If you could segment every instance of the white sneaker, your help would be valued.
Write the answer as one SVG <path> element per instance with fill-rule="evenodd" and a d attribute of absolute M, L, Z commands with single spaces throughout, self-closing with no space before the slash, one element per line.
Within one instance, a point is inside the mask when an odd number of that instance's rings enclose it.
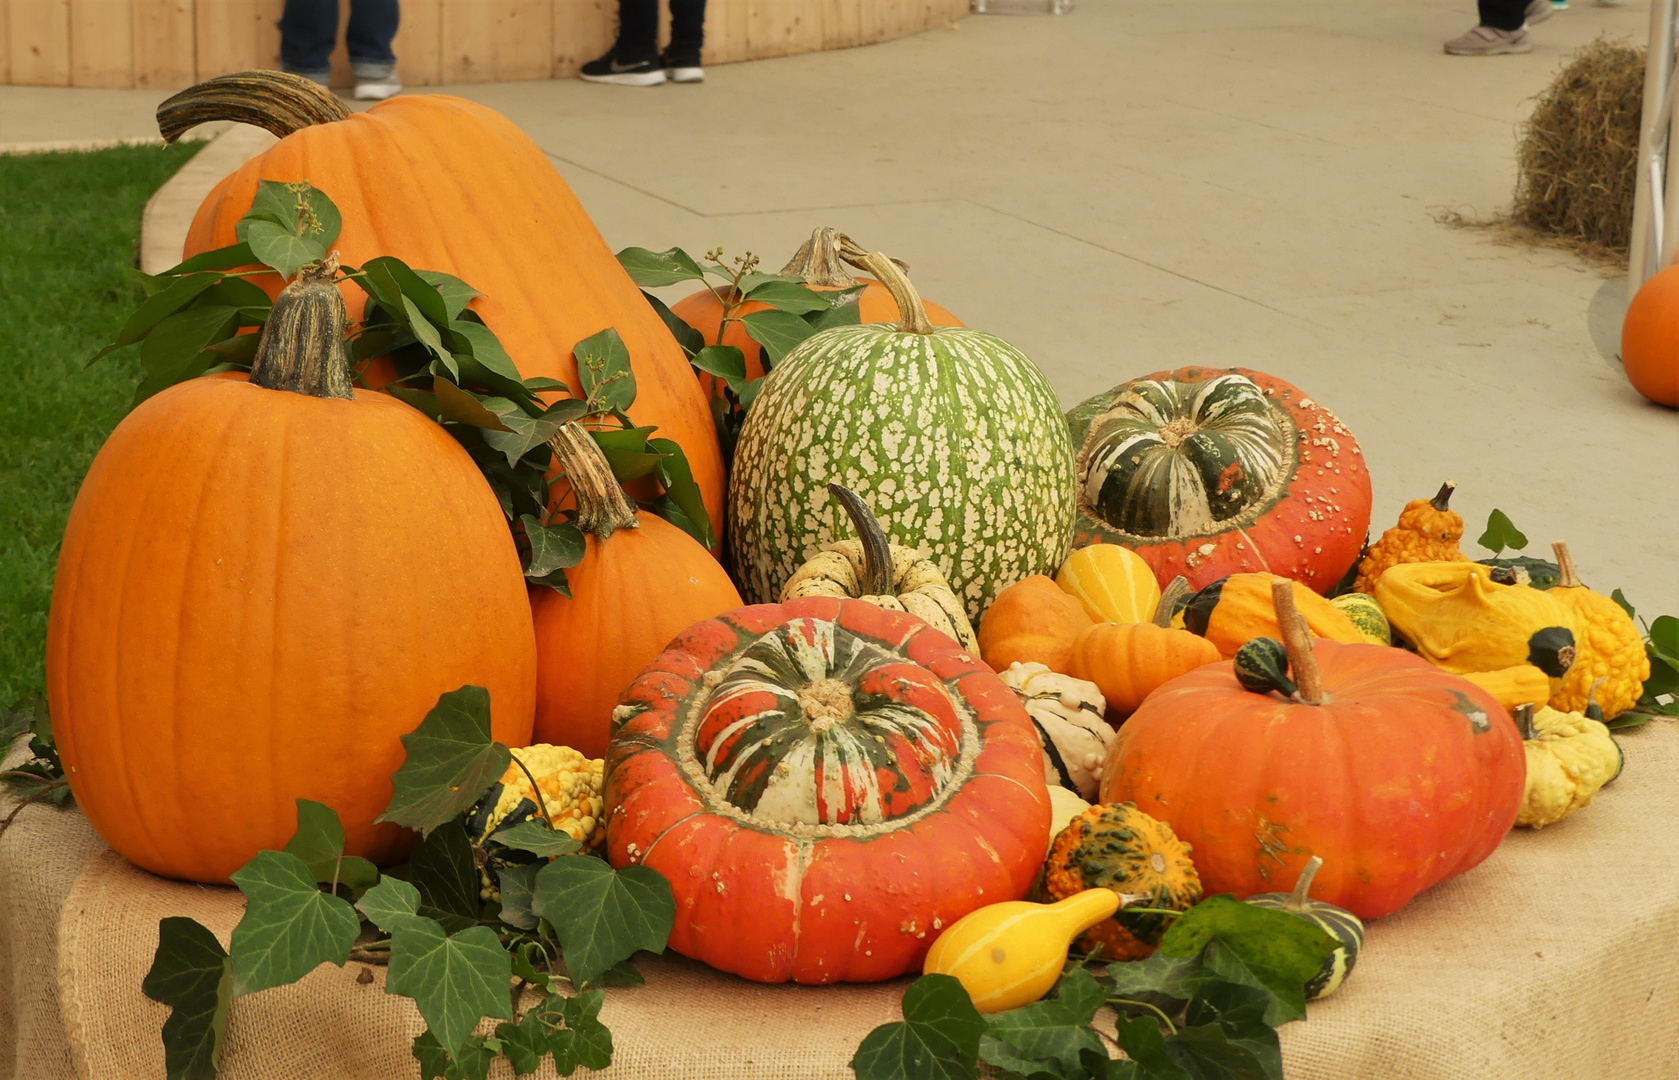
<path fill-rule="evenodd" d="M 394 73 L 382 79 L 357 80 L 353 95 L 356 100 L 385 100 L 398 94 L 404 89 L 400 80 Z"/>

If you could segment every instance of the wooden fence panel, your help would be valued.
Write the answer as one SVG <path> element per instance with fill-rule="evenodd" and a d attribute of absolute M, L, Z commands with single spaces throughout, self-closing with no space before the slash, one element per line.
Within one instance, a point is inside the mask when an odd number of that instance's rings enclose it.
<path fill-rule="evenodd" d="M 555 20 L 552 0 L 492 0 L 494 55 L 493 64 L 497 80 L 544 80 L 550 77 L 553 64 L 553 37 Z"/>
<path fill-rule="evenodd" d="M 706 44 L 701 58 L 708 64 L 722 64 L 743 60 L 751 56 L 750 35 L 751 11 L 745 0 L 712 0 L 707 6 L 705 32 Z"/>
<path fill-rule="evenodd" d="M 443 47 L 442 0 L 402 0 L 400 28 L 392 47 L 397 57 L 397 71 L 404 84 L 410 86 L 433 86 L 442 82 L 442 53 Z"/>
<path fill-rule="evenodd" d="M 70 0 L 70 35 L 71 85 L 82 87 L 124 87 L 133 85 L 133 43 L 130 0 Z"/>
<path fill-rule="evenodd" d="M 11 0 L 9 11 L 11 82 L 24 85 L 68 86 L 71 78 L 69 0 Z"/>
<path fill-rule="evenodd" d="M 11 80 L 10 27 L 10 5 L 9 0 L 0 0 L 0 85 L 9 84 Z"/>
<path fill-rule="evenodd" d="M 134 0 L 132 11 L 133 35 L 134 86 L 141 88 L 175 89 L 190 85 L 196 77 L 194 0 Z"/>
<path fill-rule="evenodd" d="M 202 80 L 239 71 L 278 66 L 278 19 L 284 0 L 199 0 L 195 8 L 196 52 L 196 79 Z"/>
<path fill-rule="evenodd" d="M 575 76 L 580 66 L 601 55 L 612 46 L 616 36 L 617 21 L 615 0 L 553 0 L 552 43 L 553 60 L 550 71 L 551 78 L 567 78 Z"/>

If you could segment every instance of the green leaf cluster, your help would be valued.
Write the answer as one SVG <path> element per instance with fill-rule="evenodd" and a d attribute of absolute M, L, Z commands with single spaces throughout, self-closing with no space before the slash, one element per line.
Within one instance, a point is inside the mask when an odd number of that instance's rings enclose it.
<path fill-rule="evenodd" d="M 737 347 L 721 344 L 730 325 L 737 322 L 758 347 L 761 370 L 767 373 L 795 348 L 821 329 L 859 323 L 858 297 L 863 287 L 836 292 L 817 291 L 806 286 L 800 278 L 757 273 L 758 259 L 750 253 L 725 263 L 721 249 L 710 251 L 702 262 L 678 247 L 659 252 L 633 246 L 617 253 L 620 263 L 679 342 L 696 370 L 713 376 L 723 384 L 723 393 L 712 400 L 713 416 L 727 463 L 731 459 L 746 414 L 761 388 L 763 377 L 748 378 L 747 356 Z M 675 285 L 697 281 L 712 292 L 724 310 L 715 341 L 709 342 L 647 289 Z M 761 309 L 743 313 L 747 304 Z"/>
<path fill-rule="evenodd" d="M 48 802 L 61 807 L 71 800 L 71 791 L 65 779 L 63 766 L 53 739 L 45 700 L 37 700 L 33 704 L 0 711 L 0 759 L 6 756 L 16 743 L 24 742 L 24 757 L 10 768 L 0 772 L 0 782 L 9 788 L 16 804 L 0 821 L 0 837 L 30 804 Z"/>
<path fill-rule="evenodd" d="M 983 1062 L 990 1075 L 1009 1080 L 1282 1080 L 1282 1061 L 1275 1027 L 1305 1016 L 1305 986 L 1336 947 L 1333 939 L 1316 926 L 1295 916 L 1215 896 L 1177 917 L 1156 954 L 1147 960 L 1101 966 L 1074 959 L 1047 998 L 1018 1008 L 981 1017 L 958 981 L 947 975 L 925 975 L 907 989 L 902 1005 L 904 1020 L 878 1027 L 866 1037 L 850 1064 L 859 1080 L 976 1080 Z M 1111 1027 L 1097 1017 L 1105 1007 L 1113 1009 Z M 1110 1048 L 1123 1050 L 1128 1060 L 1111 1059 Z"/>
<path fill-rule="evenodd" d="M 639 951 L 663 951 L 676 910 L 668 881 L 643 866 L 618 871 L 527 816 L 506 823 L 481 845 L 470 839 L 462 819 L 475 804 L 497 797 L 511 751 L 491 739 L 489 694 L 481 687 L 466 686 L 443 695 L 414 732 L 404 737 L 405 761 L 393 778 L 393 797 L 383 819 L 422 834 L 407 864 L 384 871 L 344 851 L 345 835 L 336 811 L 319 803 L 298 799 L 298 827 L 284 851 L 263 851 L 231 877 L 246 898 L 246 910 L 226 950 L 209 930 L 191 919 L 165 918 L 144 992 L 172 1009 L 162 1032 L 169 1080 L 208 1080 L 214 1078 L 234 999 L 297 981 L 322 963 L 386 964 L 385 992 L 412 998 L 426 1026 L 411 1048 L 423 1077 L 483 1080 L 497 1057 L 507 1057 L 517 1075 L 532 1073 L 549 1056 L 560 1075 L 610 1065 L 612 1036 L 599 1019 L 603 986 L 640 982 L 631 959 Z M 530 862 L 504 862 L 491 851 L 525 851 Z M 484 1018 L 501 1021 L 492 1037 L 473 1034 Z"/>

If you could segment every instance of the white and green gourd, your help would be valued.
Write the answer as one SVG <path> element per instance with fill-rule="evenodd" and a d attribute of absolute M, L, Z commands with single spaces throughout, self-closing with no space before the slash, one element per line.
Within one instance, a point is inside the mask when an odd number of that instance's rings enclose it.
<path fill-rule="evenodd" d="M 1307 1000 L 1321 999 L 1333 993 L 1353 969 L 1362 950 L 1364 931 L 1363 922 L 1351 912 L 1326 902 L 1309 899 L 1309 890 L 1323 859 L 1314 854 L 1301 871 L 1291 893 L 1266 893 L 1249 896 L 1245 902 L 1260 907 L 1287 912 L 1314 924 L 1337 940 L 1338 946 L 1324 962 L 1320 970 L 1304 987 Z"/>
<path fill-rule="evenodd" d="M 1076 503 L 1072 446 L 1061 408 L 1043 373 L 1020 351 L 994 336 L 965 328 L 933 328 L 912 283 L 888 257 L 856 250 L 847 256 L 887 284 L 904 316 L 903 322 L 837 327 L 814 334 L 770 371 L 742 426 L 730 479 L 728 511 L 733 567 L 747 603 L 774 602 L 796 569 L 851 528 L 843 510 L 828 494 L 827 484 L 837 482 L 866 498 L 893 543 L 927 551 L 976 622 L 998 592 L 1030 574 L 1052 574 L 1070 550 Z"/>

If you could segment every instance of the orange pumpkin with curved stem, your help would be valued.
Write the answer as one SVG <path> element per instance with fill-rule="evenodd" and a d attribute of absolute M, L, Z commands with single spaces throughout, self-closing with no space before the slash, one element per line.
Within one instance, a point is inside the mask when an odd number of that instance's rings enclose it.
<path fill-rule="evenodd" d="M 719 562 L 687 533 L 654 514 L 638 512 L 622 491 L 592 437 L 577 423 L 569 423 L 549 441 L 577 504 L 576 526 L 585 534 L 586 552 L 581 562 L 566 570 L 570 598 L 544 586 L 532 590 L 532 609 L 538 653 L 534 737 L 537 741 L 569 746 L 594 759 L 606 754 L 613 708 L 637 674 L 687 626 L 741 605 L 740 597 Z"/>
<path fill-rule="evenodd" d="M 308 181 L 332 199 L 343 220 L 336 246 L 344 262 L 359 266 L 375 256 L 394 255 L 414 267 L 455 274 L 483 294 L 471 303 L 526 378 L 551 377 L 580 388 L 573 349 L 579 341 L 609 327 L 617 329 L 631 357 L 637 393 L 628 415 L 683 447 L 717 536 L 723 533 L 724 468 L 713 420 L 684 353 L 622 267 L 545 153 L 510 120 L 483 105 L 446 95 L 402 95 L 353 115 L 336 98 L 304 79 L 278 72 L 246 72 L 207 81 L 173 96 L 158 109 L 160 129 L 169 141 L 199 123 L 228 119 L 264 126 L 282 140 L 223 179 L 199 207 L 186 240 L 186 256 L 233 244 L 237 222 L 250 209 L 260 180 Z M 359 320 L 366 298 L 358 286 L 341 285 L 351 318 Z M 274 295 L 281 283 L 274 274 L 250 278 Z"/>
<path fill-rule="evenodd" d="M 1429 886 L 1480 864 L 1498 845 L 1514 823 L 1526 787 L 1523 743 L 1509 714 L 1482 689 L 1397 648 L 1309 639 L 1294 607 L 1290 583 L 1278 582 L 1273 593 L 1298 693 L 1283 697 L 1292 684 L 1264 691 L 1245 689 L 1228 662 L 1204 666 L 1162 687 L 1121 727 L 1103 772 L 1102 802 L 1134 801 L 1140 810 L 1169 823 L 1180 839 L 1191 845 L 1205 891 L 1246 897 L 1290 882 L 1313 854 L 1324 859 L 1317 897 L 1366 919 L 1390 914 Z"/>
<path fill-rule="evenodd" d="M 283 848 L 297 827 L 295 799 L 315 799 L 338 811 L 349 853 L 381 862 L 401 857 L 414 835 L 394 825 L 375 825 L 406 752 L 398 738 L 414 730 L 442 694 L 470 683 L 490 690 L 493 737 L 508 745 L 529 743 L 536 658 L 523 572 L 499 504 L 468 453 L 437 424 L 390 396 L 351 388 L 340 350 L 345 318 L 337 289 L 307 272 L 275 301 L 251 375 L 215 374 L 178 384 L 142 402 L 118 425 L 95 458 L 69 516 L 53 591 L 46 660 L 53 728 L 79 808 L 109 844 L 128 860 L 161 875 L 220 884 L 261 850 Z"/>

